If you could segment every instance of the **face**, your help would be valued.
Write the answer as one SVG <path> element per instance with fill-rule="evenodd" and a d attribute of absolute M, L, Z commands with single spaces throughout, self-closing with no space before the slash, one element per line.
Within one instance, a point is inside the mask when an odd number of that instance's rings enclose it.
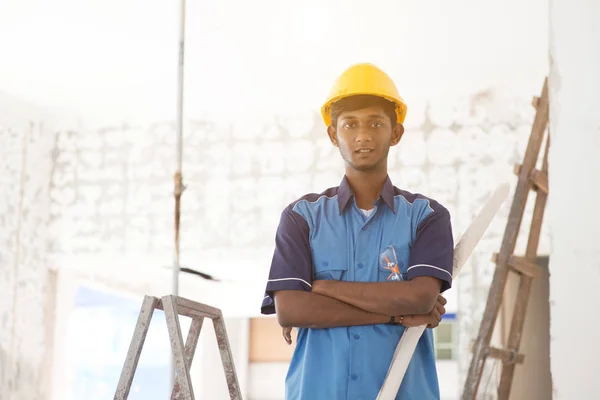
<path fill-rule="evenodd" d="M 380 107 L 375 106 L 353 111 L 344 111 L 339 115 L 336 126 L 329 126 L 328 134 L 333 144 L 339 148 L 342 157 L 347 167 L 364 172 L 387 167 L 387 158 L 390 147 L 396 145 L 400 140 L 404 130 L 402 125 L 398 124 L 393 128 L 389 117 Z"/>

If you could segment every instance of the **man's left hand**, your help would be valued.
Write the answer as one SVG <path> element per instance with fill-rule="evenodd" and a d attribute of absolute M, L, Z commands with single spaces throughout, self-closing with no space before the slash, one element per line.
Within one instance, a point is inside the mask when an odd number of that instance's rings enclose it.
<path fill-rule="evenodd" d="M 285 327 L 283 328 L 282 329 L 282 334 L 287 344 L 290 345 L 292 344 L 291 334 L 292 328 L 290 327 Z"/>
<path fill-rule="evenodd" d="M 434 328 L 438 326 L 442 318 L 446 311 L 444 306 L 447 301 L 443 296 L 439 295 L 435 305 L 431 312 L 425 315 L 412 315 L 404 316 L 402 324 L 407 327 L 412 327 L 424 325 L 427 325 L 427 328 Z"/>

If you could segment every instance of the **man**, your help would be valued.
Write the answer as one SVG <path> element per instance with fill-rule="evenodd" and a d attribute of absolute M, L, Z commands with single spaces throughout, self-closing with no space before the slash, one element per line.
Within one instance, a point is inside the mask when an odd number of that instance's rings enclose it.
<path fill-rule="evenodd" d="M 340 185 L 318 194 L 307 194 L 283 209 L 275 240 L 275 250 L 261 310 L 263 314 L 276 314 L 288 342 L 291 327 L 298 327 L 297 343 L 286 379 L 286 399 L 326 400 L 345 399 L 375 399 L 384 380 L 396 346 L 406 326 L 437 326 L 444 312 L 445 300 L 440 294 L 452 285 L 453 242 L 450 217 L 447 210 L 435 200 L 395 188 L 387 174 L 387 158 L 390 147 L 398 144 L 404 132 L 403 123 L 407 109 L 390 77 L 372 64 L 358 64 L 349 68 L 339 77 L 321 110 L 331 143 L 338 148 L 345 163 L 345 174 Z M 403 400 L 426 400 L 440 398 L 431 329 L 427 329 L 420 340 L 397 396 Z M 395 255 L 401 280 L 389 280 L 391 275 L 386 263 L 380 263 L 380 255 L 388 249 Z"/>

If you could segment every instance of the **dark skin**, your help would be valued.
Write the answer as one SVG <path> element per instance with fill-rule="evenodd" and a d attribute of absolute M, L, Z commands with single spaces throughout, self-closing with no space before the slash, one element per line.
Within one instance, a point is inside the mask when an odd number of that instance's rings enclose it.
<path fill-rule="evenodd" d="M 331 280 L 317 280 L 312 283 L 312 291 L 284 290 L 275 292 L 275 303 L 278 320 L 283 329 L 283 336 L 287 343 L 291 344 L 291 327 L 319 328 L 379 324 L 389 323 L 390 316 L 403 316 L 403 325 L 407 327 L 425 325 L 431 328 L 437 327 L 445 310 L 446 301 L 440 294 L 441 282 L 438 278 L 423 276 L 407 281 L 369 282 L 347 282 Z M 358 207 L 368 210 L 379 196 L 388 174 L 387 160 L 390 147 L 398 144 L 404 132 L 404 127 L 400 124 L 393 125 L 391 120 L 381 107 L 374 106 L 363 109 L 343 112 L 339 115 L 336 124 L 328 127 L 328 135 L 332 144 L 338 148 L 345 163 L 345 174 L 354 194 Z"/>

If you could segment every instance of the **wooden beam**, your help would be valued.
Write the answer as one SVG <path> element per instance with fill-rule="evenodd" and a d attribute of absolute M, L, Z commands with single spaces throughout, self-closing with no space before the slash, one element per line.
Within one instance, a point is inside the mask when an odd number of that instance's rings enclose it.
<path fill-rule="evenodd" d="M 540 190 L 546 194 L 548 194 L 548 177 L 546 172 L 537 169 L 533 169 L 530 174 L 529 178 L 533 186 L 533 190 Z M 515 164 L 513 168 L 513 173 L 518 176 L 521 174 L 522 166 L 521 164 Z"/>
<path fill-rule="evenodd" d="M 500 349 L 495 347 L 489 347 L 487 352 L 488 356 L 497 359 L 501 361 L 505 364 L 523 364 L 525 356 L 523 354 L 519 354 L 515 351 L 508 350 L 504 349 Z"/>
<path fill-rule="evenodd" d="M 546 172 L 535 169 L 535 170 L 532 171 L 531 175 L 531 179 L 536 189 L 543 191 L 546 194 L 548 194 L 548 176 Z"/>
<path fill-rule="evenodd" d="M 533 278 L 535 278 L 539 276 L 541 272 L 541 268 L 539 265 L 524 257 L 517 256 L 511 255 L 507 263 L 507 264 L 513 271 L 527 276 Z M 493 253 L 492 261 L 496 263 L 498 259 L 498 253 Z"/>

